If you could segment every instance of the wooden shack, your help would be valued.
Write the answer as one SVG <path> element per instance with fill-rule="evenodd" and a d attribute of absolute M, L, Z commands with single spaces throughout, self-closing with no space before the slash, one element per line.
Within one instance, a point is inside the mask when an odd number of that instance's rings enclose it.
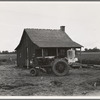
<path fill-rule="evenodd" d="M 26 67 L 30 66 L 30 62 L 32 58 L 34 55 L 37 56 L 53 56 L 51 55 L 56 56 L 58 56 L 60 54 L 66 55 L 66 51 L 71 48 L 76 49 L 76 48 L 80 48 L 80 50 L 82 46 L 79 44 L 73 41 L 65 32 L 65 26 L 60 26 L 60 29 L 27 29 L 29 28 L 25 29 L 24 28 L 23 34 L 20 41 L 19 45 L 17 46 L 15 50 L 16 50 L 17 54 L 17 66 L 28 66 Z"/>

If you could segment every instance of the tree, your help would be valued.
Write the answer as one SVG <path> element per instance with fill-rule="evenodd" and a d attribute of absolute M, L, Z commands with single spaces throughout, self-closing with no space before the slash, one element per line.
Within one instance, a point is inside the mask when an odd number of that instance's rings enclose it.
<path fill-rule="evenodd" d="M 6 50 L 1 52 L 0 53 L 5 54 L 12 54 L 16 53 L 16 51 L 8 52 L 10 51 Z"/>
<path fill-rule="evenodd" d="M 7 51 L 2 51 L 3 54 L 6 54 L 10 53 L 6 50 Z"/>
<path fill-rule="evenodd" d="M 100 52 L 100 48 L 99 50 L 97 47 L 95 47 L 92 49 L 88 48 L 90 49 L 85 48 L 85 52 Z"/>

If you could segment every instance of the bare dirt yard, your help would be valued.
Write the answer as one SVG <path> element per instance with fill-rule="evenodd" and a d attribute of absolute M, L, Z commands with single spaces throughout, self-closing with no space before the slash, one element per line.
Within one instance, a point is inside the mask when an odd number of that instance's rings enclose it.
<path fill-rule="evenodd" d="M 14 66 L 16 65 L 1 65 L 0 68 L 0 96 L 96 96 L 100 94 L 100 69 L 90 68 L 86 68 L 70 69 L 70 71 L 69 75 L 61 77 L 56 76 L 53 74 L 48 74 L 40 73 L 40 75 L 35 77 L 32 77 L 30 74 L 28 69 L 24 69 L 16 67 Z"/>

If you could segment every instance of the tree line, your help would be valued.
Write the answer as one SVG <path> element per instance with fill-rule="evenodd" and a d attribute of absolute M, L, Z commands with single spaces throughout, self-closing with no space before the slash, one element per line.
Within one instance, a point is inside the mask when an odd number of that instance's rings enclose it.
<path fill-rule="evenodd" d="M 3 50 L 5 51 L 0 51 L 0 54 L 15 54 L 16 52 L 17 51 L 13 51 L 9 52 L 8 50 Z"/>
<path fill-rule="evenodd" d="M 100 52 L 100 49 L 96 47 L 92 49 L 90 47 L 89 49 L 87 48 L 84 49 L 84 52 Z"/>

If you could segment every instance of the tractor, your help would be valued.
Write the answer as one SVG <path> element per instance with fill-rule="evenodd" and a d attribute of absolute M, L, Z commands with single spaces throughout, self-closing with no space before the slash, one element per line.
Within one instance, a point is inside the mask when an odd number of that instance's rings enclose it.
<path fill-rule="evenodd" d="M 47 56 L 37 57 L 34 53 L 34 55 L 31 61 L 31 67 L 30 72 L 32 76 L 37 76 L 39 73 L 39 71 L 46 72 L 44 73 L 49 73 L 53 72 L 55 75 L 59 76 L 63 76 L 68 74 L 69 72 L 70 66 L 77 61 L 79 60 L 75 57 L 75 50 L 71 48 L 72 49 L 70 49 L 66 51 L 66 55 L 51 56 Z"/>

